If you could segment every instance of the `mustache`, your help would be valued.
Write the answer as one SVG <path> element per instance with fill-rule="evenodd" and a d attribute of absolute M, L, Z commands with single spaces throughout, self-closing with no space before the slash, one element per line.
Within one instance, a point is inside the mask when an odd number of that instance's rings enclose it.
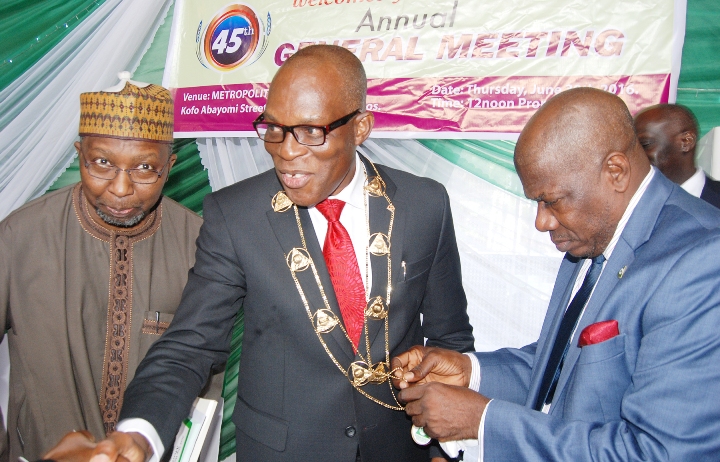
<path fill-rule="evenodd" d="M 111 208 L 117 210 L 130 209 L 141 208 L 142 204 L 136 203 L 114 203 L 110 204 L 98 199 L 96 203 L 98 207 L 103 206 Z"/>
<path fill-rule="evenodd" d="M 141 212 L 141 213 L 132 217 L 125 219 L 120 219 L 112 216 L 105 213 L 98 207 L 96 210 L 97 215 L 106 223 L 115 226 L 119 227 L 128 228 L 132 227 L 138 224 L 145 218 L 146 214 L 145 212 Z"/>

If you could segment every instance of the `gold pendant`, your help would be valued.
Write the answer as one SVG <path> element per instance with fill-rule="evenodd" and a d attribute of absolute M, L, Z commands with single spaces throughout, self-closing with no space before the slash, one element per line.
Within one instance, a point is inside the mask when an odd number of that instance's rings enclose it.
<path fill-rule="evenodd" d="M 385 189 L 385 185 L 383 181 L 379 176 L 375 176 L 370 180 L 368 182 L 366 186 L 365 185 L 365 189 L 371 196 L 379 197 L 383 196 Z"/>
<path fill-rule="evenodd" d="M 382 297 L 378 296 L 370 301 L 365 311 L 365 316 L 376 320 L 380 320 L 385 318 L 389 314 L 385 307 Z"/>
<path fill-rule="evenodd" d="M 369 381 L 376 384 L 383 384 L 387 379 L 388 375 L 386 371 L 385 362 L 379 362 L 372 370 L 372 375 Z"/>
<path fill-rule="evenodd" d="M 338 319 L 332 311 L 327 309 L 320 309 L 316 311 L 314 316 L 315 320 L 315 328 L 317 333 L 327 333 L 333 330 L 338 323 Z"/>
<path fill-rule="evenodd" d="M 349 370 L 348 377 L 355 387 L 361 387 L 367 384 L 370 380 L 373 374 L 367 364 L 361 361 L 351 363 Z"/>
<path fill-rule="evenodd" d="M 299 248 L 293 248 L 287 256 L 287 264 L 291 271 L 296 272 L 302 271 L 308 268 L 310 264 L 310 259 L 309 255 L 305 249 Z"/>
<path fill-rule="evenodd" d="M 389 375 L 386 368 L 386 364 L 383 362 L 376 363 L 375 365 L 369 366 L 364 361 L 357 361 L 352 363 L 349 369 L 348 377 L 355 387 L 361 387 L 370 383 L 377 384 L 381 384 L 385 382 Z"/>
<path fill-rule="evenodd" d="M 272 200 L 272 207 L 275 212 L 283 212 L 287 210 L 292 207 L 293 203 L 288 197 L 284 191 L 280 191 L 276 193 Z"/>
<path fill-rule="evenodd" d="M 370 253 L 376 256 L 380 256 L 387 255 L 390 251 L 390 243 L 389 239 L 385 234 L 381 233 L 376 233 L 370 236 L 371 242 L 369 249 Z"/>

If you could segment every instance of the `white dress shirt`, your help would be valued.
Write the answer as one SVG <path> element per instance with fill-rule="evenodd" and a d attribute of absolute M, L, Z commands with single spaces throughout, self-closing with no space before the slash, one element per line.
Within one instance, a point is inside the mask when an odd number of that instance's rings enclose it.
<path fill-rule="evenodd" d="M 339 221 L 347 230 L 353 245 L 359 265 L 360 273 L 365 285 L 366 291 L 372 284 L 372 276 L 368 251 L 369 237 L 367 227 L 368 213 L 365 209 L 366 194 L 364 189 L 366 176 L 363 163 L 356 153 L 354 175 L 350 183 L 335 196 L 330 196 L 330 199 L 337 199 L 346 202 L 341 214 Z M 142 434 L 149 442 L 153 450 L 153 455 L 148 462 L 158 462 L 165 449 L 155 428 L 146 420 L 139 418 L 131 418 L 120 421 L 116 427 L 117 431 L 126 432 L 136 432 Z M 319 210 L 314 207 L 308 209 L 321 250 L 323 248 L 328 226 L 328 222 Z M 367 264 L 367 276 L 365 270 Z"/>
<path fill-rule="evenodd" d="M 347 230 L 353 245 L 362 278 L 364 282 L 366 291 L 372 284 L 372 274 L 370 270 L 370 261 L 368 249 L 369 240 L 368 229 L 368 213 L 365 209 L 366 193 L 364 189 L 366 176 L 363 164 L 358 155 L 356 154 L 354 175 L 350 183 L 335 196 L 330 196 L 329 199 L 337 199 L 346 203 L 342 211 L 339 221 Z M 323 248 L 328 227 L 328 222 L 322 213 L 314 207 L 308 209 L 321 250 Z M 387 232 L 387 230 L 374 230 L 371 232 Z M 367 264 L 367 278 L 364 272 Z"/>
<path fill-rule="evenodd" d="M 611 240 L 603 253 L 606 260 L 603 265 L 603 269 L 610 257 L 625 227 L 635 208 L 647 189 L 656 171 L 656 167 L 651 167 L 650 171 L 643 180 L 638 189 L 632 197 L 627 207 L 618 224 Z M 472 353 L 465 353 L 471 357 L 472 369 L 470 381 L 470 388 L 478 392 L 481 380 L 481 366 L 476 356 Z M 592 260 L 588 258 L 584 261 L 576 278 L 570 300 L 574 297 L 581 287 Z M 484 427 L 487 410 L 492 403 L 492 399 L 486 406 L 482 415 L 478 431 L 479 451 L 479 462 L 483 462 L 484 438 Z M 549 412 L 551 404 L 543 406 L 542 412 L 547 413 Z M 457 449 L 464 449 L 462 445 L 457 445 Z M 447 454 L 456 458 L 457 450 L 454 454 Z M 590 296 L 588 302 L 594 292 L 594 287 Z M 584 307 L 580 317 L 581 318 L 584 312 Z M 449 449 L 456 449 L 454 446 Z"/>
<path fill-rule="evenodd" d="M 701 168 L 697 168 L 696 172 L 687 180 L 679 186 L 692 195 L 696 197 L 700 197 L 704 188 L 706 181 L 706 176 L 704 172 Z"/>

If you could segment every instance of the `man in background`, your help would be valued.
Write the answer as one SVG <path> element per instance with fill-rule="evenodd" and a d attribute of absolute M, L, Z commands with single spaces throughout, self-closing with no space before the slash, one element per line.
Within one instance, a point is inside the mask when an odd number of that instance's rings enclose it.
<path fill-rule="evenodd" d="M 676 104 L 660 104 L 644 109 L 635 116 L 635 126 L 639 140 L 650 160 L 664 175 L 687 191 L 691 194 L 708 202 L 716 207 L 720 208 L 720 183 L 707 176 L 701 168 L 697 168 L 695 164 L 696 145 L 699 131 L 697 121 L 694 115 L 687 107 Z"/>
<path fill-rule="evenodd" d="M 415 347 L 394 361 L 406 371 L 396 381 L 414 424 L 442 442 L 479 438 L 483 461 L 716 461 L 720 450 L 720 338 L 716 329 L 720 322 L 720 258 L 720 211 L 694 198 L 652 168 L 635 135 L 632 118 L 622 99 L 597 89 L 579 88 L 559 93 L 543 105 L 524 127 L 515 149 L 515 165 L 527 197 L 537 202 L 536 228 L 548 232 L 557 249 L 565 253 L 538 341 L 522 348 L 464 355 L 446 350 Z"/>
<path fill-rule="evenodd" d="M 7 432 L 3 432 L 0 445 L 3 460 L 38 459 L 67 432 L 84 427 L 97 440 L 114 431 L 126 387 L 151 344 L 160 337 L 170 323 L 194 261 L 195 241 L 203 219 L 160 193 L 177 156 L 172 154 L 173 126 L 173 106 L 169 92 L 160 86 L 123 80 L 114 89 L 81 94 L 80 141 L 75 143 L 80 163 L 81 182 L 38 198 L 10 214 L 0 225 L 0 336 L 7 331 L 10 357 L 10 390 Z"/>

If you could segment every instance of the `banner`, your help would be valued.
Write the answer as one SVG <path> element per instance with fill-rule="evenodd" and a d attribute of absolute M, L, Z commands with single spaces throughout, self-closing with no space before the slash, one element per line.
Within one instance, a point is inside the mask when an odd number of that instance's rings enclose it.
<path fill-rule="evenodd" d="M 612 0 L 596 1 L 550 0 L 250 0 L 234 3 L 227 0 L 177 0 L 164 81 L 175 94 L 175 137 L 253 136 L 252 121 L 263 111 L 269 83 L 280 65 L 297 50 L 315 43 L 335 44 L 351 50 L 363 63 L 368 76 L 367 110 L 375 113 L 376 126 L 372 136 L 410 138 L 515 138 L 533 112 L 552 96 L 571 87 L 590 86 L 616 94 L 624 100 L 633 113 L 645 106 L 674 100 L 684 28 L 685 0 Z"/>

